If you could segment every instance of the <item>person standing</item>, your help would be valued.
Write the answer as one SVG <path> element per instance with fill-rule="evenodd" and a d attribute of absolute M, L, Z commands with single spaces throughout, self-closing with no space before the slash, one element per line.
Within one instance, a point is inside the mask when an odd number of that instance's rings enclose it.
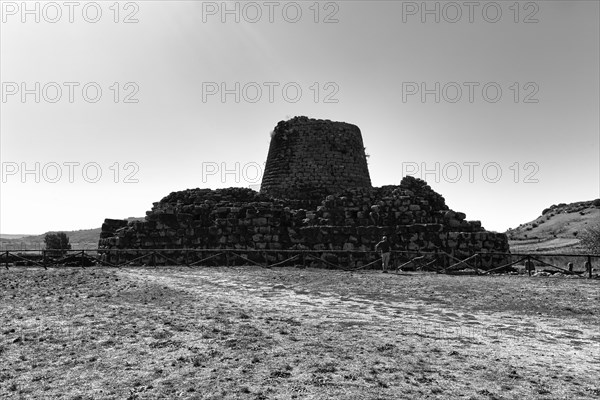
<path fill-rule="evenodd" d="M 592 272 L 592 266 L 590 261 L 589 259 L 585 261 L 584 266 L 586 273 L 588 273 L 591 278 Z"/>
<path fill-rule="evenodd" d="M 376 251 L 380 251 L 382 259 L 382 265 L 383 273 L 388 273 L 387 268 L 389 263 L 390 257 L 391 245 L 387 237 L 388 236 L 383 236 L 381 241 L 376 244 L 375 249 Z"/>

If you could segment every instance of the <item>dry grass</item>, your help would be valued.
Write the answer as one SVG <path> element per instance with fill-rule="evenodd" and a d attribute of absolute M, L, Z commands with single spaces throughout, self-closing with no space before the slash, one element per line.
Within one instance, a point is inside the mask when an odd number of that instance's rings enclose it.
<path fill-rule="evenodd" d="M 0 398 L 131 399 L 172 398 L 205 399 L 398 399 L 432 398 L 447 399 L 596 399 L 600 393 L 600 301 L 599 281 L 553 278 L 454 276 L 430 274 L 383 274 L 371 271 L 351 274 L 337 271 L 287 268 L 270 270 L 251 267 L 190 269 L 175 267 L 155 269 L 16 269 L 0 272 Z"/>

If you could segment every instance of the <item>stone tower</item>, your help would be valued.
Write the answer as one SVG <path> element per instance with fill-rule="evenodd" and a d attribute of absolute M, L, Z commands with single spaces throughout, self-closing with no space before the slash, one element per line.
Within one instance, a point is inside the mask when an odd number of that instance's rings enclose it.
<path fill-rule="evenodd" d="M 296 117 L 287 121 L 280 121 L 273 131 L 261 187 L 261 193 L 277 198 L 283 198 L 303 200 L 322 200 L 324 196 L 348 189 L 364 188 L 371 189 L 371 182 L 361 132 L 357 126 L 342 122 L 334 122 L 327 120 L 310 119 L 306 117 Z"/>

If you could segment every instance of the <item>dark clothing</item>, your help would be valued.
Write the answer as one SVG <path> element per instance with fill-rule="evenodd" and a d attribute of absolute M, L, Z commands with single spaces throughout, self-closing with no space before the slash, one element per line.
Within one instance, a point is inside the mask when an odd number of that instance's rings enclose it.
<path fill-rule="evenodd" d="M 390 252 L 391 246 L 390 242 L 385 240 L 383 240 L 376 244 L 375 249 L 377 250 L 381 250 L 382 253 L 385 253 Z"/>
<path fill-rule="evenodd" d="M 387 270 L 390 259 L 390 255 L 391 245 L 389 241 L 387 240 L 383 240 L 376 244 L 375 248 L 376 250 L 380 250 L 382 254 L 382 264 L 383 272 L 387 274 Z"/>

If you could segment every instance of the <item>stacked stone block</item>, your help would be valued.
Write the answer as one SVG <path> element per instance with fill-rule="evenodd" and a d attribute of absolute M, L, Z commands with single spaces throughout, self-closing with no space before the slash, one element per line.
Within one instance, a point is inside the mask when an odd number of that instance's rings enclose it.
<path fill-rule="evenodd" d="M 282 199 L 271 199 L 249 189 L 232 188 L 215 190 L 197 189 L 171 194 L 153 207 L 147 214 L 145 221 L 134 221 L 115 230 L 115 222 L 105 222 L 99 246 L 103 249 L 129 248 L 162 249 L 215 249 L 226 248 L 242 250 L 291 250 L 372 251 L 383 234 L 390 237 L 394 250 L 417 252 L 446 252 L 458 258 L 465 258 L 476 252 L 508 251 L 508 243 L 505 235 L 483 231 L 478 221 L 465 221 L 463 215 L 448 209 L 435 192 L 424 185 L 419 195 L 407 188 L 415 182 L 414 178 L 406 177 L 400 186 L 345 191 L 337 195 L 330 195 L 313 209 L 290 209 Z M 354 256 L 356 260 L 349 260 L 347 255 L 333 253 L 326 256 L 330 261 L 335 260 L 355 266 L 357 262 L 373 261 L 375 255 Z M 278 261 L 286 256 L 282 253 L 271 261 Z M 489 266 L 501 260 L 489 260 Z M 453 228 L 449 221 L 456 221 Z M 428 198 L 435 206 L 429 205 Z"/>
<path fill-rule="evenodd" d="M 310 119 L 306 117 L 297 117 L 287 121 L 280 121 L 273 132 L 260 192 L 275 197 L 320 202 L 324 196 L 349 188 L 372 188 L 364 147 L 360 130 L 357 126 L 347 123 Z"/>

